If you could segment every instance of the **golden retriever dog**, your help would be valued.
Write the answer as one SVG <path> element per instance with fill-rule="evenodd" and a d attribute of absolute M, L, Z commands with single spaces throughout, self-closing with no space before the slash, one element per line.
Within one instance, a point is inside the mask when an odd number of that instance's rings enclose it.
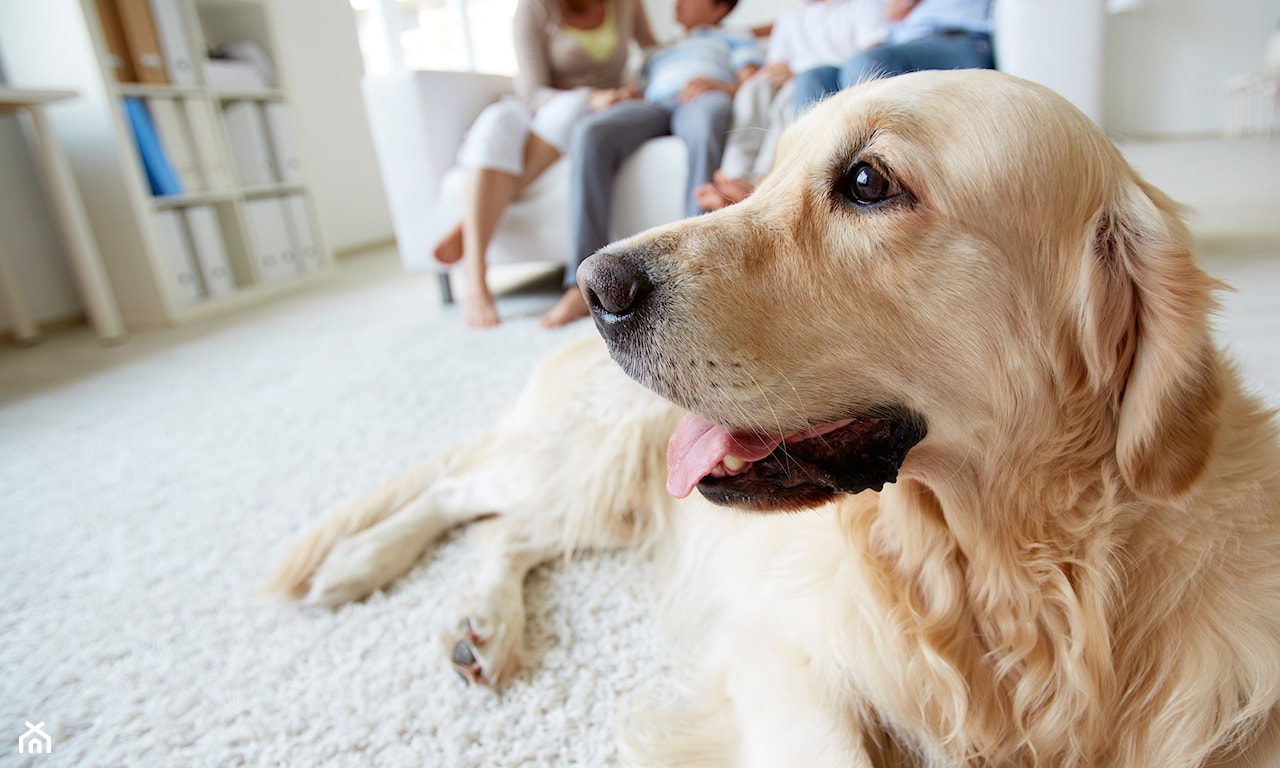
<path fill-rule="evenodd" d="M 518 662 L 523 624 L 521 579 L 535 563 L 577 548 L 650 547 L 665 581 L 661 610 L 685 661 L 662 704 L 625 721 L 624 745 L 637 765 L 1174 768 L 1280 766 L 1280 453 L 1273 415 L 1246 391 L 1210 335 L 1215 283 L 1196 266 L 1191 239 L 1171 201 L 1142 181 L 1087 118 L 1049 90 L 993 71 L 926 72 L 870 82 L 820 104 L 781 139 L 774 171 L 744 203 L 610 245 L 582 265 L 578 278 L 605 343 L 589 338 L 544 363 L 504 422 L 338 513 L 286 553 L 268 589 L 323 604 L 362 598 L 405 571 L 448 526 L 485 517 L 472 609 L 450 626 L 447 654 L 469 681 L 499 685 Z"/>

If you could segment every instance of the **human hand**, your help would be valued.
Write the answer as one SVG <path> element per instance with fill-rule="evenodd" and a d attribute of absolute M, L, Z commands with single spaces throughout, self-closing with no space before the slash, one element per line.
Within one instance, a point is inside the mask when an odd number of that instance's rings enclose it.
<path fill-rule="evenodd" d="M 677 101 L 682 104 L 687 103 L 708 92 L 719 91 L 732 95 L 733 91 L 733 86 L 720 81 L 704 77 L 694 77 L 680 91 L 677 96 Z"/>
<path fill-rule="evenodd" d="M 766 65 L 760 70 L 758 74 L 767 79 L 770 84 L 777 88 L 782 86 L 795 75 L 785 61 L 778 61 Z"/>
<path fill-rule="evenodd" d="M 643 90 L 640 86 L 632 84 L 618 89 L 619 95 L 619 101 L 637 100 L 643 98 Z"/>
<path fill-rule="evenodd" d="M 640 98 L 640 89 L 634 85 L 617 88 L 592 89 L 588 97 L 588 106 L 592 111 L 597 112 L 605 109 L 619 102 Z"/>
<path fill-rule="evenodd" d="M 895 23 L 903 20 L 914 8 L 918 4 L 919 0 L 886 0 L 885 7 L 885 14 L 886 20 L 890 23 Z"/>

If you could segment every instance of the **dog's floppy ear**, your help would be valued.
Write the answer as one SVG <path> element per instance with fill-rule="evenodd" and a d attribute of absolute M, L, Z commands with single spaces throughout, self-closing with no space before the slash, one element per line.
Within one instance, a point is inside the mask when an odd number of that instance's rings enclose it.
<path fill-rule="evenodd" d="M 1198 480 L 1212 454 L 1223 394 L 1223 371 L 1210 334 L 1209 315 L 1215 306 L 1211 293 L 1215 284 L 1193 261 L 1190 235 L 1178 217 L 1176 206 L 1158 191 L 1137 180 L 1124 182 L 1121 193 L 1098 213 L 1092 228 L 1077 289 L 1082 346 L 1092 388 L 1120 396 L 1116 454 L 1120 471 L 1131 488 L 1149 498 L 1171 500 L 1187 492 Z"/>

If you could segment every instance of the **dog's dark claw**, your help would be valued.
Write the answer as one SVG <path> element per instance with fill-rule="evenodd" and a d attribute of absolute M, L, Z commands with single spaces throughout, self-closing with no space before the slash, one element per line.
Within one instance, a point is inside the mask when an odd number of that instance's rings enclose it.
<path fill-rule="evenodd" d="M 458 642 L 455 646 L 452 652 L 451 659 L 455 665 L 464 666 L 470 666 L 476 664 L 476 659 L 471 644 L 464 640 Z"/>
<path fill-rule="evenodd" d="M 483 664 L 478 660 L 473 645 L 465 639 L 457 642 L 451 654 L 451 661 L 455 671 L 464 682 L 473 685 L 488 685 L 490 681 L 486 678 Z"/>

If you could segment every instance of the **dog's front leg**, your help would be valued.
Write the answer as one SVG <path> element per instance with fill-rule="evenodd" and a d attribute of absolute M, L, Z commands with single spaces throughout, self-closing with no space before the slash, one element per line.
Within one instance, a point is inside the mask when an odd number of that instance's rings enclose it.
<path fill-rule="evenodd" d="M 296 542 L 282 556 L 263 586 L 262 593 L 329 606 L 364 598 L 407 570 L 430 544 L 449 528 L 500 509 L 501 499 L 493 499 L 494 472 L 502 473 L 504 464 L 487 464 L 496 441 L 493 434 L 485 434 L 463 443 L 390 480 L 372 492 L 336 511 Z M 485 464 L 491 467 L 486 477 Z"/>
<path fill-rule="evenodd" d="M 523 594 L 523 583 L 530 569 L 564 553 L 560 522 L 552 516 L 542 517 L 535 513 L 512 513 L 481 522 L 472 529 L 471 536 L 479 543 L 479 558 L 472 591 L 451 631 L 446 632 L 441 639 L 456 671 L 469 683 L 498 687 L 520 666 L 526 616 Z"/>
<path fill-rule="evenodd" d="M 392 514 L 369 528 L 337 541 L 312 578 L 306 602 L 332 606 L 366 597 L 409 569 L 429 545 L 449 529 L 487 514 L 497 514 L 512 504 L 512 492 L 503 493 L 499 468 L 482 465 L 473 470 L 453 477 L 442 477 Z"/>

